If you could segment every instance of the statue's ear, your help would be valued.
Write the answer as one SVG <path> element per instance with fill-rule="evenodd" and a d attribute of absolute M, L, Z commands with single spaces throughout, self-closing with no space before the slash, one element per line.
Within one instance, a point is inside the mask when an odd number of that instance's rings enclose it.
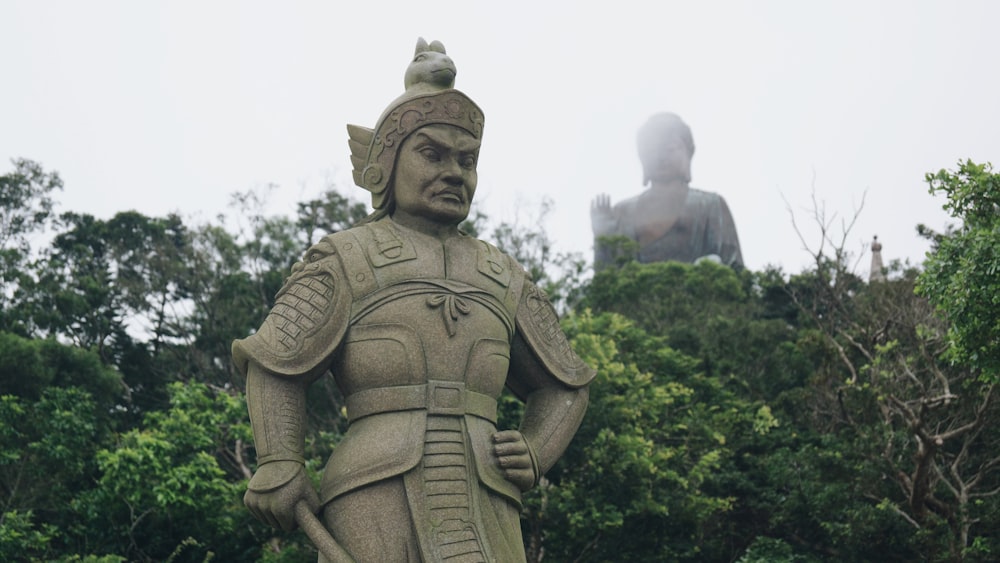
<path fill-rule="evenodd" d="M 415 55 L 428 50 L 428 45 L 424 38 L 419 37 L 416 45 L 415 51 Z"/>
<path fill-rule="evenodd" d="M 444 44 L 437 40 L 435 40 L 429 45 L 429 50 L 432 51 L 438 52 L 442 54 L 446 54 Z"/>

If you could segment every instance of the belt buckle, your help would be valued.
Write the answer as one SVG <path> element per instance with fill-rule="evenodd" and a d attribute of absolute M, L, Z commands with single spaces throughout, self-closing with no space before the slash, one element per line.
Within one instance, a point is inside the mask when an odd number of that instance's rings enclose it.
<path fill-rule="evenodd" d="M 433 415 L 465 415 L 465 382 L 450 382 L 429 380 L 427 384 L 427 413 Z"/>

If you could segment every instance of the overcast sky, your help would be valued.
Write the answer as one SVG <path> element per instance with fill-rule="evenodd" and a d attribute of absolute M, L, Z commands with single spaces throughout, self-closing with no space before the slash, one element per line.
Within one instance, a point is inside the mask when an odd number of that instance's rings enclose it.
<path fill-rule="evenodd" d="M 949 219 L 924 182 L 924 173 L 954 167 L 959 160 L 1000 161 L 1000 1 L 678 1 L 591 3 L 614 8 L 575 7 L 569 2 L 140 2 L 74 2 L 0 1 L 0 174 L 10 170 L 10 158 L 26 157 L 60 173 L 66 183 L 59 208 L 106 217 L 131 208 L 153 216 L 175 211 L 203 222 L 226 210 L 230 194 L 274 183 L 273 212 L 291 215 L 295 202 L 317 196 L 330 181 L 358 200 L 369 201 L 351 181 L 345 123 L 372 126 L 387 103 L 403 91 L 403 75 L 418 36 L 442 41 L 459 68 L 456 86 L 478 102 L 487 116 L 476 200 L 490 218 L 529 221 L 542 196 L 556 205 L 544 225 L 560 250 L 592 254 L 588 202 L 602 192 L 617 201 L 642 191 L 642 173 L 635 146 L 635 131 L 653 112 L 675 111 L 692 127 L 696 146 L 692 185 L 724 196 L 733 212 L 747 266 L 757 270 L 770 263 L 796 273 L 809 261 L 785 208 L 791 204 L 800 225 L 808 228 L 812 194 L 840 217 L 848 217 L 866 199 L 847 246 L 861 258 L 859 273 L 868 273 L 867 243 L 878 234 L 886 257 L 921 262 L 928 245 L 915 234 L 917 222 L 942 230 Z M 809 243 L 819 243 L 814 229 L 804 229 Z"/>

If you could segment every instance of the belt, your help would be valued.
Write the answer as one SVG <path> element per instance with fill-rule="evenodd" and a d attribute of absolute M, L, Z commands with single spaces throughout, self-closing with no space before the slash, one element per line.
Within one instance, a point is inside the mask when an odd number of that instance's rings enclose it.
<path fill-rule="evenodd" d="M 496 423 L 497 401 L 490 396 L 466 389 L 465 382 L 457 382 L 429 380 L 427 384 L 388 387 L 363 390 L 352 394 L 346 398 L 348 420 L 352 422 L 363 417 L 382 413 L 409 410 L 425 410 L 432 415 L 472 415 Z"/>

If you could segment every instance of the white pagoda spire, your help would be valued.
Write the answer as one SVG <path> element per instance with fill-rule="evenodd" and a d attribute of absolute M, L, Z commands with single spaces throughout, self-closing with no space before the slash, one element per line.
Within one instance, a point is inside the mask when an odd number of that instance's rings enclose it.
<path fill-rule="evenodd" d="M 881 282 L 885 281 L 884 268 L 881 252 L 882 246 L 875 235 L 871 247 L 872 255 L 869 279 L 869 283 L 877 282 Z"/>

